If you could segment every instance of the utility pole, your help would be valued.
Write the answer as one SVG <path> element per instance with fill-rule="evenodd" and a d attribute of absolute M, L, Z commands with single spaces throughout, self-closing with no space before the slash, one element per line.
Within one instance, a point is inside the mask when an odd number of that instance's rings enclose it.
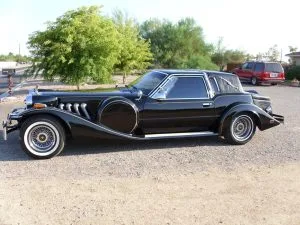
<path fill-rule="evenodd" d="M 21 56 L 20 51 L 21 53 L 20 48 L 20 42 L 19 44 L 19 58 L 18 56 L 19 60 L 18 58 L 19 64 L 20 62 Z"/>

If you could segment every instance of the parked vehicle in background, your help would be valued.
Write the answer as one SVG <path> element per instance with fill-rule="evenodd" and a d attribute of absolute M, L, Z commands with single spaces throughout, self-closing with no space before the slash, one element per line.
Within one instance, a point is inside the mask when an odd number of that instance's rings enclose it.
<path fill-rule="evenodd" d="M 250 81 L 253 85 L 257 85 L 261 83 L 270 83 L 273 85 L 284 82 L 285 78 L 285 76 L 283 68 L 280 63 L 274 62 L 262 62 L 250 61 L 243 64 L 238 68 L 236 68 L 231 72 L 235 74 L 239 77 L 241 81 Z"/>

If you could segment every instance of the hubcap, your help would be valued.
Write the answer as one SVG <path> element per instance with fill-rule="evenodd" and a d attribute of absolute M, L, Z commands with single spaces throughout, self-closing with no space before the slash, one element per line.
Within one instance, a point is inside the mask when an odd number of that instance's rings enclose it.
<path fill-rule="evenodd" d="M 257 81 L 256 77 L 253 77 L 252 80 L 252 84 L 255 85 L 256 85 Z"/>
<path fill-rule="evenodd" d="M 239 141 L 244 141 L 250 138 L 252 134 L 254 129 L 254 125 L 252 120 L 249 116 L 245 115 L 241 115 L 234 119 L 234 120 L 231 127 L 231 131 L 234 138 Z"/>
<path fill-rule="evenodd" d="M 47 122 L 38 122 L 31 124 L 26 130 L 24 136 L 24 142 L 28 150 L 32 153 L 39 156 L 45 156 L 49 155 L 54 152 L 57 148 L 59 144 L 59 134 L 56 128 L 51 124 Z"/>

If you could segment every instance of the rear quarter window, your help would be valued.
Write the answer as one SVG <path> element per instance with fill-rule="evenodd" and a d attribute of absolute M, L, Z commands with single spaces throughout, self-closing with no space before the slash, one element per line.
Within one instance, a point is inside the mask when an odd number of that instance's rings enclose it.
<path fill-rule="evenodd" d="M 268 72 L 274 72 L 281 73 L 283 72 L 283 68 L 282 68 L 281 64 L 277 63 L 266 63 L 265 66 L 265 71 Z"/>

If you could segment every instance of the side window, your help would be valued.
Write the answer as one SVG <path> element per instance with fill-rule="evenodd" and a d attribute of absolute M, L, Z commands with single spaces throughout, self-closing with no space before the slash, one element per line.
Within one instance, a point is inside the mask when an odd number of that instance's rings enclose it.
<path fill-rule="evenodd" d="M 262 72 L 264 69 L 264 64 L 262 63 L 256 63 L 254 71 L 257 72 Z"/>
<path fill-rule="evenodd" d="M 247 69 L 248 63 L 244 63 L 241 68 L 243 69 Z"/>
<path fill-rule="evenodd" d="M 175 82 L 172 86 L 171 88 L 166 90 L 166 98 L 169 99 L 173 99 L 192 98 L 208 98 L 207 88 L 206 87 L 205 82 L 203 77 L 178 77 Z"/>
<path fill-rule="evenodd" d="M 247 65 L 246 69 L 251 70 L 253 69 L 254 63 L 253 62 L 249 62 Z"/>

